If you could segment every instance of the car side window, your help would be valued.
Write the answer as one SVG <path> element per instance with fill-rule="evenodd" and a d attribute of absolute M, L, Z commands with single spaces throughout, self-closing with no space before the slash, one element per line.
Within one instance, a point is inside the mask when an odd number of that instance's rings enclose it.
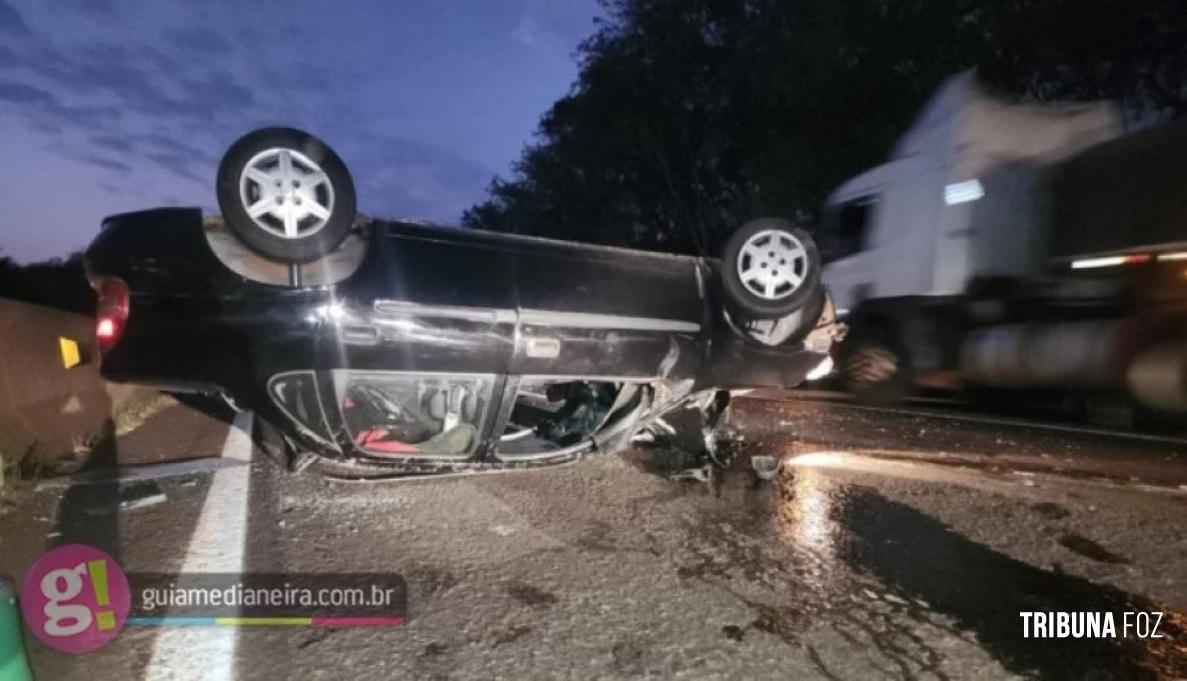
<path fill-rule="evenodd" d="M 493 377 L 458 375 L 424 375 L 378 372 L 346 372 L 346 378 L 338 384 L 341 412 L 354 443 L 369 454 L 396 456 L 403 455 L 466 456 L 477 447 L 489 404 L 493 383 Z"/>
<path fill-rule="evenodd" d="M 556 451 L 579 444 L 593 436 L 608 418 L 622 388 L 622 383 L 610 381 L 545 378 L 524 378 L 521 382 L 506 426 L 500 438 L 497 451 L 501 455 L 525 455 Z"/>
<path fill-rule="evenodd" d="M 875 193 L 854 198 L 828 208 L 826 212 L 822 233 L 823 240 L 822 259 L 826 263 L 845 258 L 865 250 L 868 246 L 869 229 L 880 198 Z"/>

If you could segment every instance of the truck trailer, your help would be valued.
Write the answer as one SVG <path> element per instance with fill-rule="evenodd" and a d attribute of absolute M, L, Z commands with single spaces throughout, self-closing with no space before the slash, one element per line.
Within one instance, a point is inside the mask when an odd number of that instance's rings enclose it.
<path fill-rule="evenodd" d="M 966 391 L 975 395 L 1037 390 L 1085 404 L 1111 403 L 1168 413 L 1187 411 L 1187 121 L 1182 120 L 1127 133 L 1116 107 L 1104 102 L 1059 105 L 1009 102 L 989 95 L 970 72 L 946 81 L 895 147 L 888 161 L 845 182 L 828 197 L 819 233 L 824 279 L 850 332 L 837 349 L 837 368 L 851 394 L 868 403 L 893 403 L 921 387 Z"/>

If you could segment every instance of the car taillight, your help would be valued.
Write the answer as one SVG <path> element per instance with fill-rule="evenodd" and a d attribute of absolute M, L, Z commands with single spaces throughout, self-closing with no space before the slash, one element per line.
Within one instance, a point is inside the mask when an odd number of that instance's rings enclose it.
<path fill-rule="evenodd" d="M 104 277 L 94 282 L 94 287 L 98 294 L 98 302 L 96 310 L 96 322 L 95 333 L 100 351 L 109 350 L 118 342 L 125 328 L 129 313 L 129 294 L 127 286 L 122 280 L 112 277 Z"/>

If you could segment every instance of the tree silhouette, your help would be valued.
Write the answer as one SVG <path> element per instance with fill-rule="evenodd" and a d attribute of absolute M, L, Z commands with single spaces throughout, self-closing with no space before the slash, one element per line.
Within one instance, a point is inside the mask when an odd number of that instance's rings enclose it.
<path fill-rule="evenodd" d="M 64 259 L 55 258 L 45 261 L 22 265 L 0 253 L 0 298 L 8 298 L 85 314 L 93 313 L 96 299 L 85 276 L 81 252 L 76 252 Z"/>
<path fill-rule="evenodd" d="M 984 82 L 1003 93 L 1035 100 L 1109 98 L 1119 101 L 1130 119 L 1146 123 L 1182 115 L 1187 107 L 1187 5 L 1171 0 L 603 0 L 607 16 L 577 51 L 581 66 L 577 83 L 542 116 L 534 141 L 524 149 L 512 179 L 494 179 L 488 200 L 467 210 L 462 221 L 470 227 L 686 253 L 715 253 L 735 226 L 757 215 L 781 215 L 811 225 L 828 191 L 848 176 L 879 162 L 944 77 L 975 67 Z"/>

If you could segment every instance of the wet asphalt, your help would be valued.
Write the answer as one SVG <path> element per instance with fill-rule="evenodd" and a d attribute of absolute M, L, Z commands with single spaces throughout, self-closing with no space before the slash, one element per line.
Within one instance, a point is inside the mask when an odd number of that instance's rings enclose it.
<path fill-rule="evenodd" d="M 926 410 L 875 411 L 829 400 L 757 393 L 736 400 L 727 431 L 731 468 L 712 484 L 657 475 L 673 459 L 668 450 L 637 450 L 543 471 L 382 483 L 352 483 L 284 473 L 258 453 L 248 469 L 242 527 L 224 527 L 243 536 L 244 572 L 399 572 L 409 587 L 408 622 L 396 628 L 250 628 L 230 630 L 223 648 L 201 646 L 211 630 L 193 629 L 194 654 L 174 656 L 163 670 L 159 628 L 129 626 L 109 646 L 80 658 L 53 652 L 29 636 L 26 642 L 38 678 L 414 678 L 437 679 L 619 678 L 892 679 L 1171 679 L 1187 677 L 1187 444 L 1172 438 L 1118 436 Z M 211 495 L 213 475 L 200 473 L 151 482 L 167 500 L 135 510 L 118 510 L 118 499 L 144 495 L 129 485 L 22 486 L 0 502 L 0 571 L 19 577 L 41 550 L 80 540 L 109 550 L 128 571 L 179 571 L 200 542 L 220 542 L 203 518 L 235 504 Z M 1025 611 L 1164 613 L 1158 639 L 1026 639 L 1019 614 Z M 218 455 L 232 418 L 179 405 L 161 415 L 160 450 L 176 447 L 169 434 L 185 433 L 185 456 Z M 784 462 L 774 480 L 760 482 L 748 463 L 756 455 L 778 457 Z"/>

